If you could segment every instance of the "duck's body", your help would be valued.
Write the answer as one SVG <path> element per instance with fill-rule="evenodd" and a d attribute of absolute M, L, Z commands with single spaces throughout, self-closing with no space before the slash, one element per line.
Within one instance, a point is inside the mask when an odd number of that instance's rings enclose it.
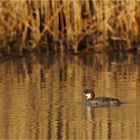
<path fill-rule="evenodd" d="M 122 104 L 121 100 L 120 102 L 119 99 L 106 97 L 95 97 L 95 94 L 93 90 L 88 90 L 90 89 L 86 90 L 85 89 L 84 96 L 86 96 L 86 104 L 92 106 L 103 107 L 107 107 L 118 106 Z"/>
<path fill-rule="evenodd" d="M 120 99 L 111 98 L 107 97 L 97 97 L 93 99 L 90 99 L 86 100 L 86 104 L 92 106 L 96 106 L 101 107 L 105 106 L 103 107 L 107 107 L 110 106 L 108 107 L 114 106 L 118 106 L 122 103 L 118 100 Z"/>

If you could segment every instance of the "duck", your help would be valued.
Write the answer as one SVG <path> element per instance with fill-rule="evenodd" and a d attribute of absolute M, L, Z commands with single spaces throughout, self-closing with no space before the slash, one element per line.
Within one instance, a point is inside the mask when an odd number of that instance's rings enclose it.
<path fill-rule="evenodd" d="M 104 97 L 95 97 L 95 93 L 94 90 L 90 89 L 86 89 L 83 93 L 83 94 L 86 98 L 86 105 L 100 107 L 108 107 L 119 106 L 123 103 L 118 99 L 116 98 Z"/>

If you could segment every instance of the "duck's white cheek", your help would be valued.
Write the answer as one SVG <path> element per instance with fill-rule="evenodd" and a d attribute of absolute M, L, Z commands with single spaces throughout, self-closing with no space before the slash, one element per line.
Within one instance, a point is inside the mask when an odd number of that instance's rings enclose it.
<path fill-rule="evenodd" d="M 91 98 L 91 94 L 86 94 L 86 98 L 89 99 Z"/>

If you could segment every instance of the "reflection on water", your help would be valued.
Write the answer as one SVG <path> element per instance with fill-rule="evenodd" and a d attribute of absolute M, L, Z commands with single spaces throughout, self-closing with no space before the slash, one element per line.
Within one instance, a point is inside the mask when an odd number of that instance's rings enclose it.
<path fill-rule="evenodd" d="M 42 56 L 38 58 L 34 56 L 18 59 L 0 61 L 0 134 L 0 138 L 14 138 L 19 139 L 24 138 L 37 139 L 41 138 L 52 139 L 119 139 L 127 138 L 140 139 L 140 95 L 139 97 L 140 89 L 140 68 L 139 55 L 123 54 L 119 54 L 109 55 L 105 54 L 101 54 L 74 56 Z M 127 103 L 118 107 L 106 108 L 87 107 L 84 103 L 84 100 L 82 96 L 82 91 L 86 88 L 90 88 L 95 90 L 97 96 L 106 96 L 118 98 Z"/>

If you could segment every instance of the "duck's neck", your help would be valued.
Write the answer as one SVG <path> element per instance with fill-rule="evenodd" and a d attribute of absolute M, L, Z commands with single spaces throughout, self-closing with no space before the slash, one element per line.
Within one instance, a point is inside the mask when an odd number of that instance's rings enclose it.
<path fill-rule="evenodd" d="M 96 98 L 89 98 L 86 100 L 94 100 Z"/>

